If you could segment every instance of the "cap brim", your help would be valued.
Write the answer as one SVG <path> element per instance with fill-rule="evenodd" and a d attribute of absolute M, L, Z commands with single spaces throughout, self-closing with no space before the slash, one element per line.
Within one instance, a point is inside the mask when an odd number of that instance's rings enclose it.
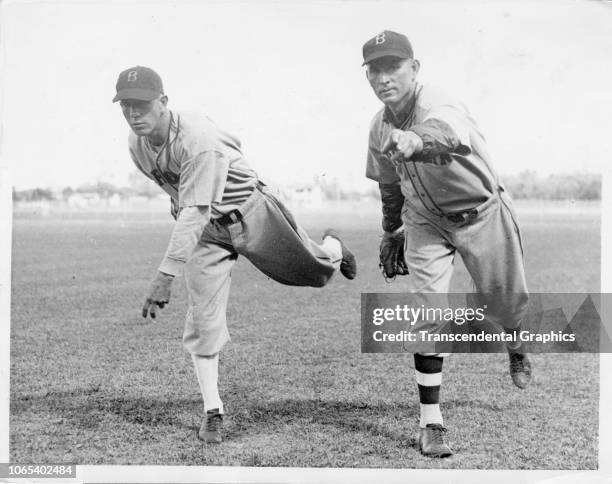
<path fill-rule="evenodd" d="M 131 88 L 127 89 L 124 89 L 118 92 L 115 96 L 112 102 L 116 102 L 122 100 L 129 99 L 133 99 L 145 101 L 150 101 L 156 99 L 161 93 L 157 91 L 147 89 L 137 88 Z"/>
<path fill-rule="evenodd" d="M 362 67 L 368 64 L 374 60 L 384 57 L 394 57 L 404 59 L 410 59 L 411 57 L 406 53 L 402 51 L 398 51 L 394 49 L 389 49 L 385 50 L 379 50 L 373 53 L 364 58 L 364 62 L 362 63 Z"/>

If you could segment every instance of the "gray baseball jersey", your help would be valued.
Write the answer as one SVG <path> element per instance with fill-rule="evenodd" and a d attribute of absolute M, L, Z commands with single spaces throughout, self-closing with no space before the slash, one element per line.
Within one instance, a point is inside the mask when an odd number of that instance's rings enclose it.
<path fill-rule="evenodd" d="M 507 328 L 513 328 L 519 323 L 527 308 L 528 295 L 524 269 L 522 239 L 512 203 L 492 166 L 484 138 L 470 114 L 463 105 L 438 89 L 418 85 L 411 103 L 396 117 L 387 107 L 378 112 L 371 123 L 367 159 L 366 176 L 381 183 L 381 187 L 399 184 L 404 198 L 403 206 L 392 207 L 400 212 L 405 229 L 405 258 L 410 274 L 406 280 L 409 292 L 430 293 L 448 293 L 456 253 L 460 253 L 480 295 L 481 303 L 489 305 L 488 318 Z M 410 130 L 419 135 L 423 143 L 423 150 L 409 160 L 393 163 L 381 150 L 392 129 Z"/>
<path fill-rule="evenodd" d="M 370 129 L 366 176 L 383 184 L 401 183 L 402 191 L 406 200 L 413 210 L 428 215 L 440 215 L 456 213 L 474 208 L 496 193 L 499 185 L 498 177 L 492 167 L 484 138 L 464 105 L 437 89 L 429 86 L 418 85 L 415 98 L 397 118 L 387 107 L 378 112 L 371 123 Z M 382 147 L 391 130 L 396 128 L 414 131 L 423 141 L 423 152 L 413 157 L 413 162 L 394 165 L 382 151 Z"/>
<path fill-rule="evenodd" d="M 291 214 L 257 178 L 256 174 L 248 165 L 242 154 L 238 140 L 222 130 L 207 118 L 193 114 L 173 112 L 168 139 L 162 147 L 154 147 L 146 137 L 130 134 L 129 143 L 130 154 L 137 167 L 147 176 L 157 182 L 181 209 L 168 249 L 159 270 L 176 276 L 184 268 L 189 299 L 183 342 L 189 352 L 204 356 L 217 354 L 229 339 L 226 321 L 226 311 L 233 266 L 239 254 L 243 255 L 265 274 L 283 284 L 319 287 L 325 285 L 340 266 L 342 255 L 340 248 L 314 242 L 296 223 Z"/>

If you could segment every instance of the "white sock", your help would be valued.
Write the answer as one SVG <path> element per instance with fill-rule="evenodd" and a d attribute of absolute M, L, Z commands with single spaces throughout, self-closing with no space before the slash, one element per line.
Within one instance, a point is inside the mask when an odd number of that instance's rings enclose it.
<path fill-rule="evenodd" d="M 340 242 L 335 237 L 327 236 L 323 239 L 322 245 L 330 255 L 330 258 L 335 262 L 340 262 L 342 259 L 342 251 Z"/>
<path fill-rule="evenodd" d="M 435 392 L 435 399 L 438 403 L 420 403 L 420 420 L 419 424 L 421 428 L 425 428 L 429 424 L 437 424 L 444 425 L 439 403 L 439 391 L 442 381 L 442 372 L 432 373 L 425 373 L 415 370 L 416 381 L 419 388 L 419 393 L 421 402 L 429 393 L 429 399 L 431 399 L 431 392 Z"/>
<path fill-rule="evenodd" d="M 420 404 L 420 427 L 425 428 L 429 424 L 439 424 L 443 426 L 443 420 L 439 404 Z"/>
<path fill-rule="evenodd" d="M 213 409 L 218 408 L 220 413 L 224 414 L 223 405 L 218 390 L 218 368 L 219 354 L 208 357 L 192 354 L 192 359 L 194 363 L 195 371 L 203 398 L 204 408 L 204 412 Z"/>

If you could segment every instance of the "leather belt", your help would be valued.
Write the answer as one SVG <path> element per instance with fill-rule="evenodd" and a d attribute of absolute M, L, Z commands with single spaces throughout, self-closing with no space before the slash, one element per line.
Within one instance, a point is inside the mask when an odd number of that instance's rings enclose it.
<path fill-rule="evenodd" d="M 239 221 L 243 219 L 243 214 L 237 209 L 235 209 L 215 220 L 216 223 L 222 226 L 230 225 Z M 258 179 L 253 191 L 257 190 L 261 191 L 265 184 Z"/>
<path fill-rule="evenodd" d="M 445 216 L 450 222 L 455 223 L 459 223 L 466 222 L 472 220 L 476 218 L 478 214 L 478 210 L 472 209 L 464 212 L 455 213 L 451 214 L 446 214 Z"/>
<path fill-rule="evenodd" d="M 215 220 L 216 223 L 222 226 L 227 226 L 242 220 L 243 216 L 238 209 L 235 209 L 230 212 Z"/>

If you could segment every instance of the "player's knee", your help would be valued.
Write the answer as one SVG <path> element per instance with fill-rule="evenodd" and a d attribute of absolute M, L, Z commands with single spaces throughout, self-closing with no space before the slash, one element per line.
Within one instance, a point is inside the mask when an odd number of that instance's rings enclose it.
<path fill-rule="evenodd" d="M 329 272 L 319 270 L 315 271 L 309 272 L 305 282 L 308 286 L 312 287 L 316 287 L 318 288 L 323 287 L 328 284 L 334 274 L 333 270 Z"/>
<path fill-rule="evenodd" d="M 314 287 L 324 287 L 330 280 L 331 278 L 332 277 L 324 274 L 318 274 L 312 279 L 311 286 Z"/>

